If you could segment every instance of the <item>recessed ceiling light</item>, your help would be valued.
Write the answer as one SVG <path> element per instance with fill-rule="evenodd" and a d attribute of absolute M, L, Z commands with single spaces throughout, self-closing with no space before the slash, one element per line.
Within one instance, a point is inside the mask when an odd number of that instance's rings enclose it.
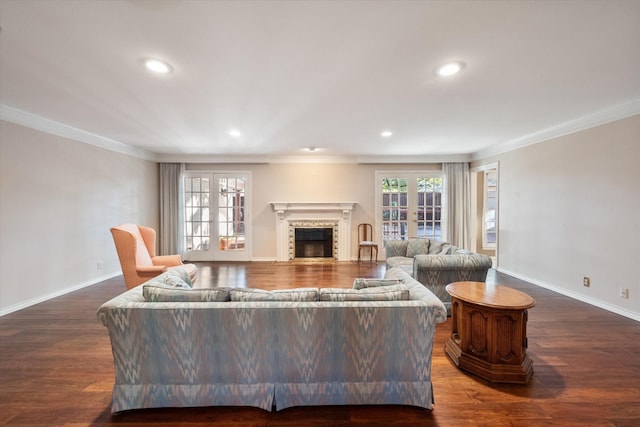
<path fill-rule="evenodd" d="M 387 130 L 384 131 L 380 133 L 381 136 L 387 138 L 391 136 L 392 136 L 393 133 L 391 131 Z"/>
<path fill-rule="evenodd" d="M 172 72 L 173 68 L 167 62 L 156 59 L 146 59 L 144 62 L 145 67 L 150 71 L 160 74 L 167 74 Z"/>
<path fill-rule="evenodd" d="M 235 129 L 232 129 L 228 131 L 228 135 L 233 137 L 236 138 L 240 137 L 242 134 L 239 130 Z"/>
<path fill-rule="evenodd" d="M 464 68 L 464 64 L 461 62 L 452 62 L 443 65 L 437 68 L 436 73 L 440 76 L 445 77 L 452 76 L 460 72 Z"/>

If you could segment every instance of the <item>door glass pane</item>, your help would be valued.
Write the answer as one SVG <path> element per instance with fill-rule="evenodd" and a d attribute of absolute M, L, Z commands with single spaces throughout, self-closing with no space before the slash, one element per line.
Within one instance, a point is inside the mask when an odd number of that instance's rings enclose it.
<path fill-rule="evenodd" d="M 245 249 L 245 235 L 244 212 L 245 194 L 246 182 L 245 178 L 229 178 L 219 178 L 218 183 L 218 231 L 220 240 L 219 249 L 225 251 L 233 250 L 237 251 L 241 251 Z"/>
<path fill-rule="evenodd" d="M 185 235 L 186 249 L 190 251 L 203 251 L 208 250 L 210 242 L 210 237 L 208 219 L 208 198 L 209 178 L 203 177 L 185 177 Z"/>
<path fill-rule="evenodd" d="M 417 231 L 417 237 L 442 239 L 441 215 L 442 177 L 424 177 L 422 178 L 417 178 L 416 211 Z"/>
<path fill-rule="evenodd" d="M 408 237 L 408 220 L 407 216 L 408 206 L 408 178 L 383 178 L 381 183 L 383 207 L 382 212 L 382 237 L 386 240 L 406 240 Z"/>

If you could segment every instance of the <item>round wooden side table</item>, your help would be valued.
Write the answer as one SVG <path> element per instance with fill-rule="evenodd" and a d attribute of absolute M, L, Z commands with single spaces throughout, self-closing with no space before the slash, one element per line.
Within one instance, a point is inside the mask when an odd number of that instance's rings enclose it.
<path fill-rule="evenodd" d="M 503 286 L 489 285 L 482 282 L 455 282 L 447 285 L 446 290 L 452 297 L 452 328 L 451 335 L 445 345 L 445 351 L 458 367 L 492 382 L 519 383 L 527 383 L 533 374 L 533 363 L 526 353 L 527 343 L 526 330 L 527 310 L 535 305 L 535 300 L 530 296 L 517 290 Z"/>

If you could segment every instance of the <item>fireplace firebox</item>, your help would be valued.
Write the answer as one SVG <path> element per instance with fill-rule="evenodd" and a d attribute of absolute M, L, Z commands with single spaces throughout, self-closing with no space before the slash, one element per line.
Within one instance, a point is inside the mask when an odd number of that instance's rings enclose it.
<path fill-rule="evenodd" d="M 333 228 L 307 228 L 297 227 L 295 230 L 295 258 L 333 258 Z"/>

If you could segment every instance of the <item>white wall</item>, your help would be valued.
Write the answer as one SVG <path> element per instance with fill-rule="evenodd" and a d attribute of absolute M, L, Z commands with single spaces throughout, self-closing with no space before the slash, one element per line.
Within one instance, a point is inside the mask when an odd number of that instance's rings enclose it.
<path fill-rule="evenodd" d="M 0 120 L 0 314 L 4 314 L 121 273 L 109 228 L 122 222 L 142 223 L 158 228 L 158 168 L 156 163 L 113 152 Z M 103 269 L 97 269 L 98 260 L 103 262 Z"/>
<path fill-rule="evenodd" d="M 621 120 L 516 150 L 478 162 L 474 166 L 499 160 L 499 252 L 498 257 L 500 270 L 532 282 L 628 316 L 640 320 L 640 115 Z M 621 299 L 618 294 L 620 287 L 629 289 L 630 299 Z M 587 288 L 582 285 L 584 275 L 591 278 L 591 286 Z"/>
<path fill-rule="evenodd" d="M 288 202 L 321 201 L 331 202 L 336 201 L 353 201 L 357 202 L 352 215 L 352 258 L 357 259 L 357 224 L 365 222 L 375 224 L 375 171 L 441 171 L 441 164 L 326 164 L 320 163 L 290 164 L 244 164 L 233 165 L 211 164 L 187 164 L 187 170 L 227 170 L 252 171 L 252 191 L 253 249 L 252 260 L 276 260 L 276 216 L 269 202 L 273 201 Z"/>

